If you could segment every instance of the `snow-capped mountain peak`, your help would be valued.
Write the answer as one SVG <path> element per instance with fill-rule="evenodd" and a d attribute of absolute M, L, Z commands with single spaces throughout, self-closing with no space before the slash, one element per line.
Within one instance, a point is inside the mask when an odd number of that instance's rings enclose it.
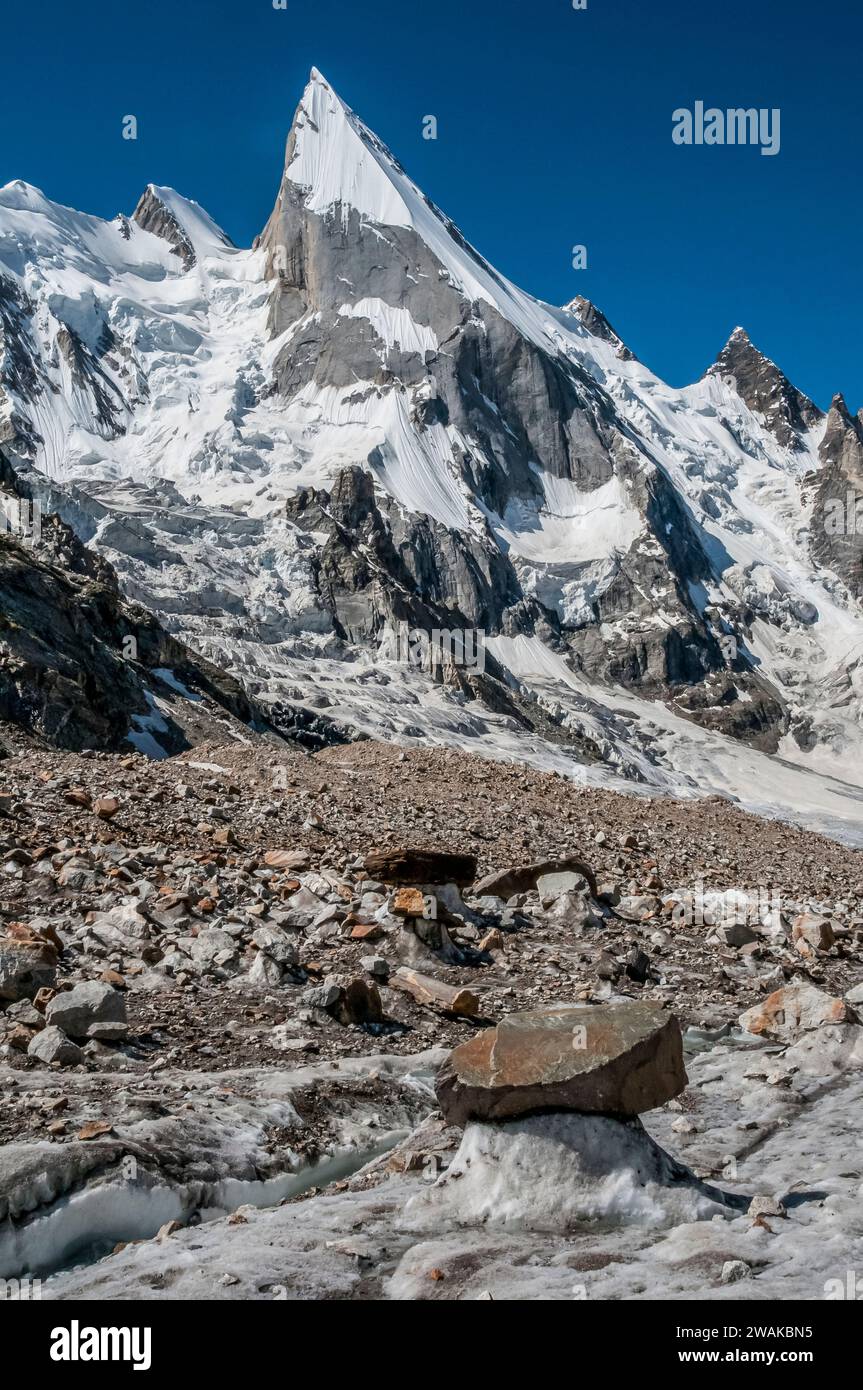
<path fill-rule="evenodd" d="M 397 185 L 394 159 L 346 105 L 318 70 L 313 68 L 293 123 L 286 159 L 286 178 L 303 190 L 304 207 L 311 212 L 328 212 L 337 207 L 352 207 L 365 218 L 380 225 L 411 226 L 411 212 Z"/>
<path fill-rule="evenodd" d="M 277 204 L 256 246 L 238 250 L 197 203 L 152 183 L 131 216 L 108 222 L 63 208 L 24 184 L 0 190 L 0 441 L 43 498 L 110 558 L 129 594 L 152 607 L 168 629 L 242 677 L 275 710 L 301 694 L 352 728 L 395 739 L 427 738 L 566 769 L 587 780 L 620 776 L 688 795 L 719 788 L 772 807 L 795 796 L 821 819 L 855 819 L 858 805 L 824 774 L 848 776 L 862 736 L 853 700 L 863 620 L 857 601 L 861 541 L 827 538 L 821 513 L 863 469 L 863 443 L 843 406 L 824 416 L 738 328 L 701 382 L 677 391 L 636 360 L 599 309 L 579 295 L 562 309 L 538 301 L 499 274 L 414 184 L 390 152 L 314 70 L 292 125 Z M 404 621 L 418 629 L 484 630 L 490 662 L 483 673 L 453 673 L 446 688 L 382 656 L 384 634 Z"/>

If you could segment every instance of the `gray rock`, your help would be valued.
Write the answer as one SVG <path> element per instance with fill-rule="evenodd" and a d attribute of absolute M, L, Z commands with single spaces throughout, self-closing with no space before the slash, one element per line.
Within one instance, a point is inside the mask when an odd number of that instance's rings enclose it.
<path fill-rule="evenodd" d="M 723 923 L 715 928 L 714 934 L 720 942 L 733 947 L 741 947 L 759 940 L 759 935 L 744 923 L 733 922 Z"/>
<path fill-rule="evenodd" d="M 263 987 L 276 987 L 280 985 L 283 973 L 283 967 L 279 962 L 262 951 L 258 951 L 247 976 L 249 983 Z"/>
<path fill-rule="evenodd" d="M 360 957 L 360 964 L 363 969 L 374 978 L 384 980 L 388 978 L 389 972 L 389 965 L 386 959 L 380 956 L 374 955 Z"/>
<path fill-rule="evenodd" d="M 258 946 L 260 952 L 282 965 L 293 965 L 297 963 L 298 957 L 297 948 L 287 933 L 280 928 L 268 925 L 262 925 L 256 929 L 252 936 L 253 943 Z"/>
<path fill-rule="evenodd" d="M 747 1213 L 750 1217 L 767 1216 L 784 1217 L 788 1214 L 782 1201 L 774 1196 L 768 1195 L 757 1195 L 752 1198 Z"/>
<path fill-rule="evenodd" d="M 542 874 L 537 878 L 536 889 L 542 899 L 549 898 L 555 899 L 569 892 L 579 892 L 588 890 L 588 884 L 583 874 L 569 870 L 564 870 Z"/>
<path fill-rule="evenodd" d="M 28 1054 L 47 1064 L 56 1062 L 62 1065 L 76 1065 L 84 1062 L 84 1053 L 58 1026 L 47 1026 L 31 1040 L 28 1049 Z"/>
<path fill-rule="evenodd" d="M 128 1031 L 125 996 L 110 985 L 97 981 L 88 981 L 56 995 L 48 1004 L 46 1010 L 46 1022 L 60 1028 L 72 1038 L 97 1038 L 102 1041 L 121 1039 Z"/>

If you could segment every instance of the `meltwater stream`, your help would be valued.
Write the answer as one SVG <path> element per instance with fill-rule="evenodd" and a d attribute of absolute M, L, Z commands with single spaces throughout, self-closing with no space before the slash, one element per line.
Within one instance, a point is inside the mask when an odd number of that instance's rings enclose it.
<path fill-rule="evenodd" d="M 215 1183 L 173 1187 L 166 1185 L 142 1186 L 129 1181 L 100 1183 L 59 1199 L 43 1214 L 15 1227 L 10 1221 L 0 1232 L 0 1278 L 43 1277 L 104 1258 L 118 1243 L 151 1239 L 167 1221 L 176 1220 L 186 1223 L 195 1215 L 203 1222 L 225 1217 L 242 1205 L 269 1208 L 317 1187 L 350 1177 L 368 1163 L 392 1149 L 408 1135 L 409 1129 L 387 1131 L 374 1145 L 358 1148 L 351 1145 L 315 1163 L 266 1180 L 223 1179 Z"/>

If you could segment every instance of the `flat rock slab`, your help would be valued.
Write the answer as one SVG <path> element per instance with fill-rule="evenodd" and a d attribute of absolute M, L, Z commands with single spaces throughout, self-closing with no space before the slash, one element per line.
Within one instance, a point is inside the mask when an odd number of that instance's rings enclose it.
<path fill-rule="evenodd" d="M 482 1033 L 454 1049 L 438 1074 L 436 1094 L 447 1123 L 463 1126 L 471 1119 L 502 1120 L 540 1111 L 563 1110 L 631 1117 L 665 1104 L 687 1085 L 679 1023 L 674 1015 L 642 1003 L 618 1005 L 570 1007 L 511 1014 L 494 1029 Z"/>
<path fill-rule="evenodd" d="M 567 878 L 566 882 L 559 876 L 577 874 L 586 881 L 593 897 L 597 898 L 598 886 L 592 867 L 576 857 L 568 856 L 511 868 L 487 875 L 476 884 L 473 890 L 474 896 L 493 895 L 506 900 L 515 895 L 536 889 L 541 879 L 551 879 L 547 887 L 561 892 L 572 883 Z"/>
<path fill-rule="evenodd" d="M 459 886 L 465 886 L 473 882 L 476 876 L 477 863 L 475 855 L 441 851 L 423 851 L 410 849 L 387 851 L 373 851 L 364 858 L 365 870 L 371 878 L 386 883 L 417 885 L 454 883 Z"/>

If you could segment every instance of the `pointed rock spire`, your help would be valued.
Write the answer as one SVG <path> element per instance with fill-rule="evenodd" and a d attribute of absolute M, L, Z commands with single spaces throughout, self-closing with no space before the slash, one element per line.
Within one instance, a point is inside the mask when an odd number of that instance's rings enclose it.
<path fill-rule="evenodd" d="M 839 463 L 852 456 L 858 466 L 856 470 L 863 481 L 863 430 L 859 416 L 853 416 L 850 412 L 843 395 L 837 392 L 833 397 L 827 418 L 825 431 L 819 449 L 819 456 L 824 464 Z"/>
<path fill-rule="evenodd" d="M 820 410 L 788 380 L 775 363 L 756 348 L 745 329 L 738 326 L 734 330 L 716 360 L 705 375 L 731 379 L 739 396 L 748 407 L 763 420 L 766 427 L 784 447 L 800 448 L 802 434 L 823 418 Z"/>

